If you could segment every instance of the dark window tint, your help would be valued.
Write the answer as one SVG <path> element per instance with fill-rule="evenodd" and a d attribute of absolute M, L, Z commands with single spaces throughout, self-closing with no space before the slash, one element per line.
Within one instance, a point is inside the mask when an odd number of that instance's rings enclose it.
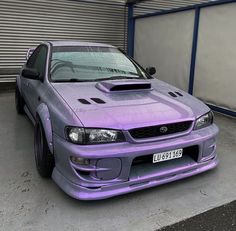
<path fill-rule="evenodd" d="M 28 66 L 26 67 L 33 68 L 34 63 L 37 56 L 38 52 L 40 48 L 36 48 L 36 49 L 29 58 L 26 65 Z"/>
<path fill-rule="evenodd" d="M 39 71 L 40 75 L 43 76 L 45 71 L 45 67 L 47 54 L 47 47 L 42 45 L 43 46 L 39 46 L 33 53 L 29 59 L 27 63 L 27 67 L 32 68 L 38 69 L 36 70 Z"/>

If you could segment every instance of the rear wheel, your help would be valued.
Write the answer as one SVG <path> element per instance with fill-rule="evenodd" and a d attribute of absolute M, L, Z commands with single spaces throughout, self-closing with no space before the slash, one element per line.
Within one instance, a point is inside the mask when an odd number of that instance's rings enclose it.
<path fill-rule="evenodd" d="M 39 118 L 36 119 L 35 130 L 34 142 L 35 158 L 36 166 L 39 174 L 40 174 L 41 177 L 47 178 L 51 177 L 52 172 L 54 167 L 54 159 L 53 155 L 50 151 L 48 145 L 45 135 L 45 133 L 41 122 Z"/>
<path fill-rule="evenodd" d="M 15 96 L 15 102 L 16 110 L 18 114 L 24 114 L 24 103 L 25 105 L 24 101 L 23 97 L 22 97 L 18 87 L 16 83 Z"/>

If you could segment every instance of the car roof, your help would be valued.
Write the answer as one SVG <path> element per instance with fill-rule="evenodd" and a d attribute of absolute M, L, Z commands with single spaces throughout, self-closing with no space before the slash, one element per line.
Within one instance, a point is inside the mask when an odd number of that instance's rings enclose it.
<path fill-rule="evenodd" d="M 86 42 L 75 40 L 62 40 L 58 41 L 49 41 L 52 45 L 53 46 L 57 47 L 58 46 L 92 46 L 107 47 L 111 47 L 116 48 L 113 46 L 108 44 L 98 43 L 90 42 Z"/>

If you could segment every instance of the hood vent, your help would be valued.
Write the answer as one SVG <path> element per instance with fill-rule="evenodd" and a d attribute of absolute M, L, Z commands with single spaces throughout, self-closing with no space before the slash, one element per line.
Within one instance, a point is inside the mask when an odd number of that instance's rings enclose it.
<path fill-rule="evenodd" d="M 81 98 L 82 99 L 78 99 L 79 102 L 83 104 L 92 104 L 90 102 L 85 99 Z"/>
<path fill-rule="evenodd" d="M 169 95 L 175 98 L 179 96 L 181 96 L 182 98 L 183 94 L 180 94 L 182 93 L 175 91 L 177 92 L 168 92 Z"/>
<path fill-rule="evenodd" d="M 103 99 L 97 98 L 92 98 L 90 99 L 99 104 L 105 104 L 105 101 L 101 100 Z"/>
<path fill-rule="evenodd" d="M 151 90 L 151 83 L 147 81 L 143 80 L 115 80 L 111 81 L 105 81 L 97 83 L 96 86 L 98 89 L 104 92 L 115 92 L 137 90 Z"/>
<path fill-rule="evenodd" d="M 180 96 L 183 96 L 183 94 L 181 94 L 181 93 L 176 91 L 175 93 Z"/>
<path fill-rule="evenodd" d="M 105 104 L 105 101 L 101 100 L 103 99 L 97 98 L 90 98 L 90 100 L 91 100 L 98 104 Z M 77 100 L 80 102 L 80 103 L 88 105 L 92 103 L 86 99 L 81 98 Z"/>

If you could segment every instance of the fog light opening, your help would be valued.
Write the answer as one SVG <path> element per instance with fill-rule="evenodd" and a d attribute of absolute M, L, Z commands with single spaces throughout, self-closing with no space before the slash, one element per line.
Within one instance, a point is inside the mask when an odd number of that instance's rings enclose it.
<path fill-rule="evenodd" d="M 79 157 L 71 156 L 70 155 L 70 159 L 74 164 L 85 165 L 89 165 L 89 159 Z"/>

